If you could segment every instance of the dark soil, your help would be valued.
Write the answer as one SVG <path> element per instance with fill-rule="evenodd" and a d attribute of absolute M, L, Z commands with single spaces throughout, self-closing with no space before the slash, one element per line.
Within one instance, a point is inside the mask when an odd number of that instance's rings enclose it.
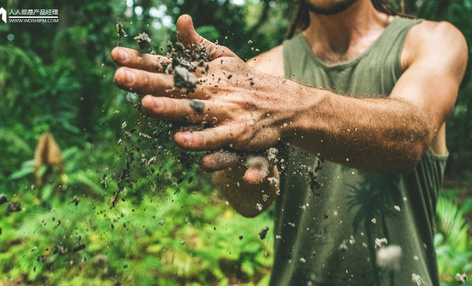
<path fill-rule="evenodd" d="M 181 66 L 177 66 L 174 71 L 173 75 L 174 79 L 174 86 L 178 88 L 182 88 L 192 92 L 196 89 L 197 81 L 198 81 L 197 77 L 193 74 L 186 68 Z"/>
<path fill-rule="evenodd" d="M 4 204 L 4 203 L 8 202 L 7 196 L 3 193 L 1 194 L 0 195 L 0 205 Z"/>
<path fill-rule="evenodd" d="M 74 196 L 72 201 L 70 201 L 76 205 L 74 206 L 78 206 L 79 202 L 80 204 L 80 199 L 76 196 Z"/>
<path fill-rule="evenodd" d="M 151 40 L 151 39 L 147 33 L 143 32 L 144 33 L 140 33 L 138 36 L 134 37 L 134 39 L 137 43 L 140 49 L 143 49 L 150 48 Z"/>
<path fill-rule="evenodd" d="M 172 73 L 174 77 L 174 87 L 183 89 L 187 92 L 194 92 L 198 83 L 198 79 L 192 72 L 198 71 L 203 74 L 207 73 L 208 67 L 206 63 L 210 60 L 210 55 L 206 48 L 203 45 L 199 46 L 194 45 L 190 47 L 185 47 L 181 42 L 176 42 L 174 46 L 171 42 L 168 45 L 169 51 L 166 56 L 172 59 L 172 63 L 164 64 L 163 67 L 165 73 L 170 74 Z"/>
<path fill-rule="evenodd" d="M 117 46 L 121 46 L 122 38 L 127 36 L 126 32 L 124 31 L 123 26 L 121 22 L 121 20 L 119 20 L 117 24 L 116 24 L 118 39 L 119 37 Z"/>
<path fill-rule="evenodd" d="M 267 225 L 266 227 L 262 229 L 259 233 L 259 236 L 261 240 L 265 239 L 270 228 Z"/>
<path fill-rule="evenodd" d="M 7 208 L 7 212 L 9 213 L 18 212 L 22 210 L 21 205 L 21 203 L 17 202 L 12 202 L 8 204 Z"/>
<path fill-rule="evenodd" d="M 191 100 L 189 104 L 190 104 L 191 108 L 196 112 L 199 113 L 203 113 L 204 109 L 204 103 L 201 102 L 196 100 Z"/>

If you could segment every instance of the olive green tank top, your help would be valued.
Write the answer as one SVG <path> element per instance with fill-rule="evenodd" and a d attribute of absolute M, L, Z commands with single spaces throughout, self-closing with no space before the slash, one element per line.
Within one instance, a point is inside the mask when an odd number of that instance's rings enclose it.
<path fill-rule="evenodd" d="M 281 194 L 276 203 L 275 226 L 275 256 L 270 285 L 356 285 L 361 286 L 376 285 L 380 286 L 391 285 L 399 286 L 412 285 L 439 285 L 435 252 L 433 244 L 433 225 L 436 201 L 443 177 L 447 156 L 438 156 L 429 151 L 425 153 L 414 171 L 405 175 L 368 172 L 325 161 L 294 146 L 284 143 L 281 149 L 285 161 L 281 166 Z M 286 77 L 313 87 L 333 90 L 342 94 L 377 98 L 380 94 L 389 95 L 402 72 L 400 57 L 407 33 L 411 27 L 421 21 L 396 17 L 367 51 L 354 60 L 332 65 L 325 64 L 313 54 L 304 37 L 300 34 L 284 43 L 284 60 Z M 371 158 L 378 161 L 383 158 Z"/>

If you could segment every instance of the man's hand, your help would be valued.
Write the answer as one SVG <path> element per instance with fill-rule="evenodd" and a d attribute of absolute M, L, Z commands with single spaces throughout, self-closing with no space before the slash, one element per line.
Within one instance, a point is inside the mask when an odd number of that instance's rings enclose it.
<path fill-rule="evenodd" d="M 204 74 L 195 71 L 199 83 L 193 93 L 185 94 L 180 90 L 174 88 L 173 76 L 163 73 L 162 64 L 171 60 L 161 56 L 143 55 L 136 51 L 123 48 L 115 48 L 112 52 L 112 56 L 117 64 L 124 66 L 118 69 L 115 75 L 116 82 L 119 87 L 142 94 L 146 94 L 142 100 L 143 108 L 153 115 L 166 120 L 183 121 L 193 124 L 200 124 L 205 123 L 210 127 L 200 131 L 188 132 L 176 132 L 174 138 L 177 144 L 187 150 L 199 151 L 223 148 L 251 151 L 262 150 L 274 145 L 280 140 L 283 120 L 275 111 L 274 106 L 279 101 L 271 90 L 275 83 L 273 78 L 263 74 L 250 67 L 228 49 L 205 40 L 195 32 L 190 16 L 181 16 L 177 22 L 178 40 L 188 47 L 195 45 L 204 45 L 210 53 L 210 59 L 208 71 Z"/>
<path fill-rule="evenodd" d="M 274 78 L 258 72 L 246 64 L 231 51 L 225 47 L 209 42 L 196 33 L 190 16 L 184 15 L 177 20 L 178 40 L 187 47 L 203 45 L 211 55 L 207 73 L 195 72 L 199 83 L 194 92 L 186 94 L 181 90 L 175 88 L 172 75 L 165 74 L 162 67 L 173 60 L 166 57 L 140 53 L 134 49 L 116 48 L 112 51 L 113 60 L 121 67 L 116 71 L 115 80 L 119 87 L 145 95 L 142 101 L 143 108 L 152 115 L 165 120 L 180 121 L 191 124 L 208 126 L 208 128 L 198 131 L 179 130 L 174 135 L 175 142 L 184 149 L 198 151 L 202 150 L 231 149 L 247 151 L 263 150 L 276 144 L 280 139 L 284 121 L 273 108 L 279 101 L 269 89 L 274 86 Z M 245 155 L 218 151 L 202 158 L 201 165 L 204 170 L 217 171 L 241 163 L 246 166 Z M 261 156 L 251 162 L 259 162 L 256 167 L 250 165 L 244 177 L 249 184 L 259 184 L 267 175 L 268 161 Z"/>

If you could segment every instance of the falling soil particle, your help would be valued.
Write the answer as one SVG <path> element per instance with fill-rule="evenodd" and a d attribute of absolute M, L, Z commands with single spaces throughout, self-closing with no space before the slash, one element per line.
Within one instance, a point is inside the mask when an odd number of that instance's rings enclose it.
<path fill-rule="evenodd" d="M 121 44 L 122 38 L 127 36 L 126 32 L 124 31 L 123 26 L 121 22 L 121 20 L 120 19 L 116 25 L 118 38 L 119 38 L 117 46 L 120 46 Z"/>
<path fill-rule="evenodd" d="M 74 206 L 78 206 L 79 202 L 80 204 L 80 199 L 76 196 L 74 196 L 72 201 L 70 201 L 76 205 Z"/>
<path fill-rule="evenodd" d="M 342 251 L 347 251 L 348 249 L 347 242 L 346 240 L 342 240 L 344 241 L 339 245 L 338 249 Z"/>
<path fill-rule="evenodd" d="M 412 276 L 412 282 L 416 284 L 414 285 L 421 286 L 419 285 L 424 285 L 425 283 L 425 282 L 420 275 L 416 274 L 417 273 L 413 273 Z"/>
<path fill-rule="evenodd" d="M 12 202 L 8 204 L 7 208 L 7 212 L 10 213 L 17 212 L 21 211 L 21 203 L 17 202 Z"/>
<path fill-rule="evenodd" d="M 464 274 L 456 273 L 455 279 L 459 284 L 463 284 L 466 283 L 467 279 L 465 272 Z"/>
<path fill-rule="evenodd" d="M 134 39 L 137 43 L 140 49 L 145 49 L 150 47 L 151 41 L 151 40 L 148 34 L 144 32 L 142 34 L 141 32 L 138 36 L 134 37 Z"/>
<path fill-rule="evenodd" d="M 4 203 L 8 202 L 7 196 L 3 193 L 1 194 L 0 195 L 0 205 L 4 204 Z"/>
<path fill-rule="evenodd" d="M 375 247 L 376 249 L 380 249 L 386 247 L 388 244 L 388 240 L 385 238 L 376 238 L 375 241 Z"/>
<path fill-rule="evenodd" d="M 278 163 L 277 155 L 278 153 L 278 149 L 274 147 L 271 147 L 266 151 L 267 159 L 272 165 L 276 165 L 274 164 Z"/>
<path fill-rule="evenodd" d="M 258 211 L 262 211 L 263 209 L 263 205 L 259 203 L 256 203 L 256 208 Z"/>
<path fill-rule="evenodd" d="M 396 245 L 392 245 L 381 248 L 377 252 L 376 258 L 377 264 L 380 268 L 388 270 L 399 271 L 400 269 L 400 261 L 402 254 L 402 250 L 400 246 Z"/>
<path fill-rule="evenodd" d="M 63 247 L 65 246 L 57 245 L 59 246 L 56 246 L 54 251 L 53 254 L 59 253 L 57 254 L 64 255 L 66 252 L 67 254 L 67 248 Z"/>
<path fill-rule="evenodd" d="M 187 93 L 195 91 L 198 80 L 196 76 L 190 72 L 196 72 L 197 68 L 202 74 L 208 73 L 208 65 L 204 63 L 209 61 L 210 55 L 206 48 L 202 45 L 193 45 L 189 47 L 185 47 L 182 43 L 176 41 L 175 45 L 169 42 L 168 47 L 169 51 L 166 56 L 172 59 L 172 63 L 163 63 L 163 68 L 165 73 L 169 74 L 173 73 L 174 79 L 174 87 L 184 89 Z"/>
<path fill-rule="evenodd" d="M 80 245 L 74 248 L 73 251 L 75 253 L 84 249 L 85 249 L 86 246 L 84 244 L 80 244 Z"/>
<path fill-rule="evenodd" d="M 271 177 L 267 178 L 267 179 L 270 184 L 270 185 L 274 186 L 278 186 L 277 185 L 279 181 L 277 178 L 273 177 Z"/>
<path fill-rule="evenodd" d="M 265 239 L 270 228 L 267 225 L 266 227 L 262 229 L 259 233 L 259 236 L 261 240 Z"/>
<path fill-rule="evenodd" d="M 178 88 L 183 88 L 190 92 L 191 92 L 195 91 L 198 79 L 197 78 L 197 77 L 184 67 L 180 66 L 177 66 L 174 71 L 173 75 L 174 81 L 174 86 Z"/>

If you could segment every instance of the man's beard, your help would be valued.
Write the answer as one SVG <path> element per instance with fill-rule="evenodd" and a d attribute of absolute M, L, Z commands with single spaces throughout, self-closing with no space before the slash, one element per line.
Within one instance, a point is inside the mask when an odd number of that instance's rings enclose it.
<path fill-rule="evenodd" d="M 334 4 L 333 6 L 329 7 L 320 7 L 313 4 L 308 1 L 310 0 L 304 0 L 309 10 L 319 15 L 334 15 L 344 11 L 348 9 L 353 3 L 357 1 L 358 0 L 344 0 L 340 2 Z"/>

